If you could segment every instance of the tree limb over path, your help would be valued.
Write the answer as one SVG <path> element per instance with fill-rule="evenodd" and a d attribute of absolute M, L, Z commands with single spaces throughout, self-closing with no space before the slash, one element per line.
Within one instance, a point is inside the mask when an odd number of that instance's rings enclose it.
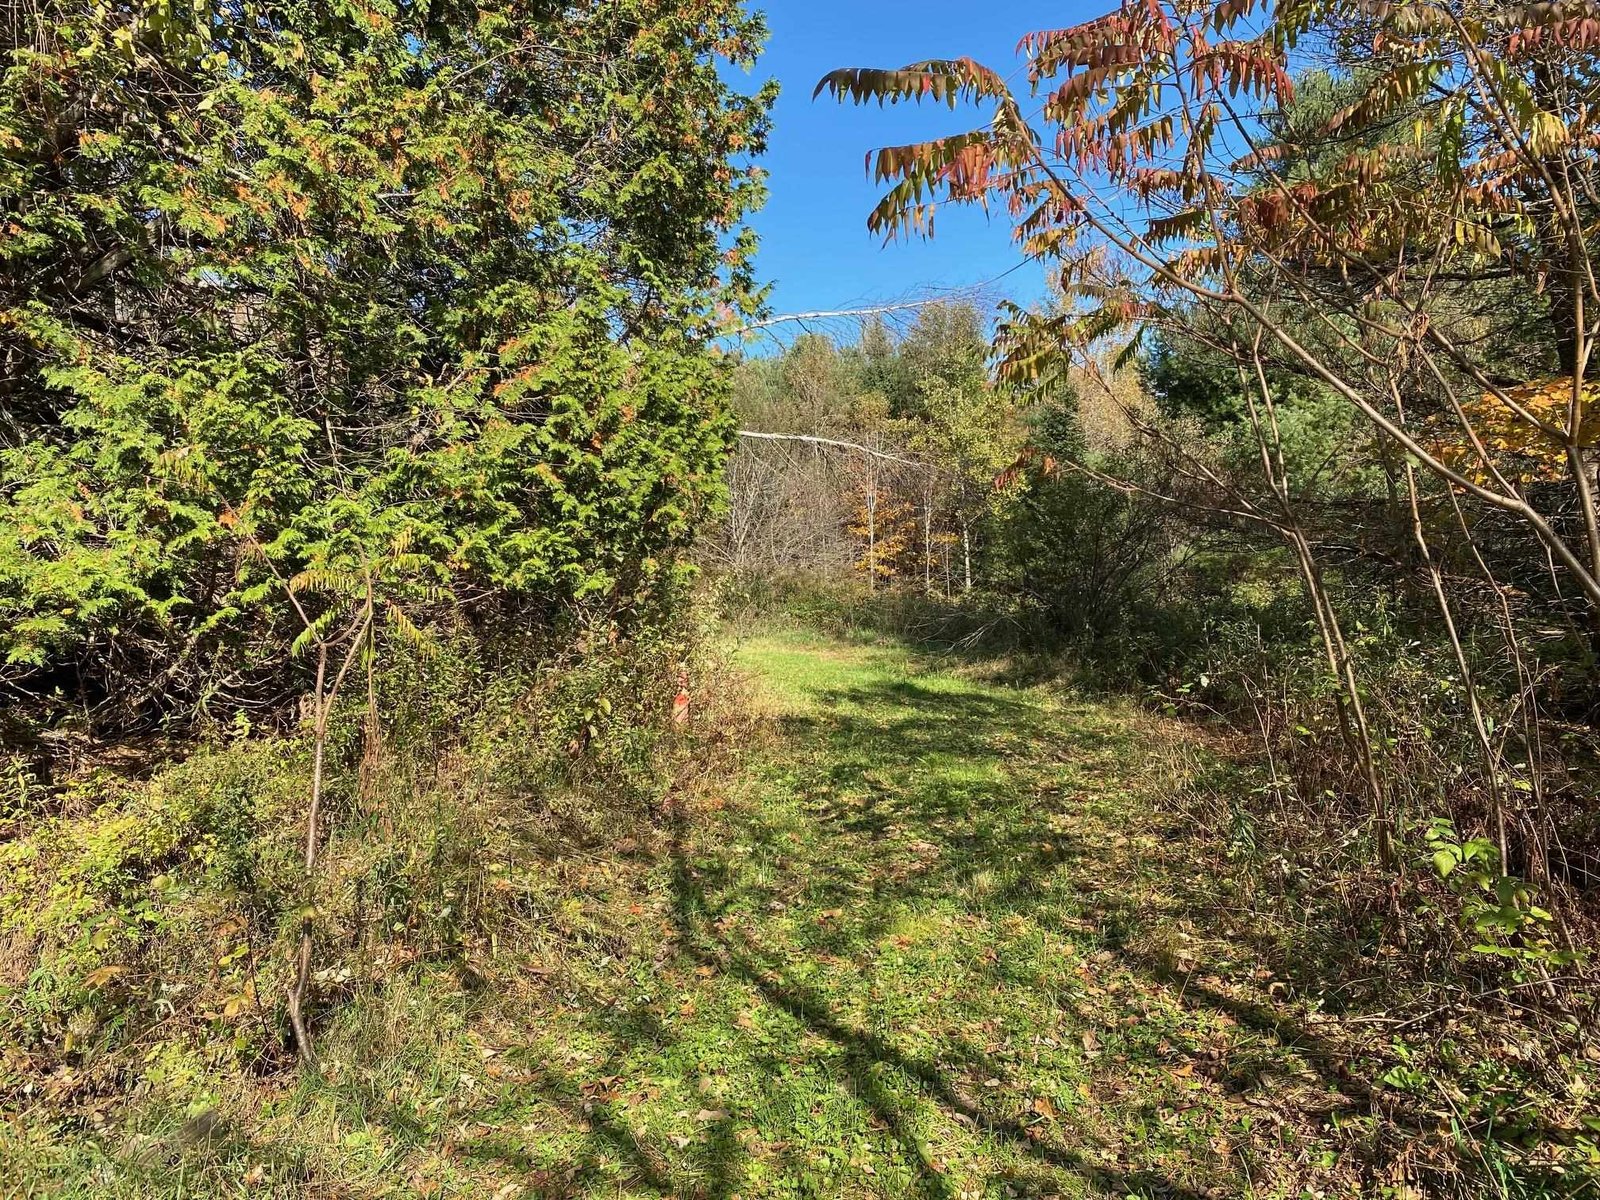
<path fill-rule="evenodd" d="M 883 315 L 921 309 L 935 303 L 944 302 L 945 297 L 930 297 L 921 299 L 883 305 L 776 315 L 746 324 L 736 331 L 740 333 L 759 331 L 786 324 L 804 324 L 812 322 Z"/>
<path fill-rule="evenodd" d="M 739 430 L 736 435 L 744 439 L 807 443 L 816 445 L 851 450 L 881 460 L 891 462 L 925 471 L 932 469 L 926 464 L 872 449 L 858 443 L 808 435 L 773 433 Z"/>
<path fill-rule="evenodd" d="M 903 314 L 913 314 L 934 305 L 968 303 L 983 310 L 1004 297 L 995 290 L 1000 283 L 1030 262 L 1032 258 L 1025 258 L 995 276 L 971 284 L 946 288 L 930 288 L 924 294 L 880 304 L 841 307 L 836 309 L 774 314 L 756 319 L 726 331 L 722 336 L 735 338 L 758 333 L 773 337 L 772 329 L 787 326 L 797 326 L 808 333 L 816 325 Z"/>

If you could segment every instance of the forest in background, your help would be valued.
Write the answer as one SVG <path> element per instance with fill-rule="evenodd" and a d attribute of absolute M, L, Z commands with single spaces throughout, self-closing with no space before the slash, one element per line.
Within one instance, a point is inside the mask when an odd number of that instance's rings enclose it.
<path fill-rule="evenodd" d="M 1024 38 L 1030 93 L 1044 102 L 1032 115 L 1002 76 L 970 59 L 833 71 L 817 88 L 844 101 L 980 103 L 993 115 L 971 133 L 876 152 L 872 173 L 890 187 L 868 224 L 888 236 L 930 234 L 939 203 L 1005 205 L 1024 252 L 1059 267 L 1057 300 L 1032 311 L 1009 305 L 996 343 L 1004 388 L 1039 389 L 1073 382 L 1073 363 L 1113 396 L 1105 354 L 1140 372 L 1155 409 L 1119 405 L 1137 432 L 1132 459 L 1030 442 L 1014 464 L 1045 495 L 1060 479 L 1182 521 L 1182 563 L 1159 549 L 1131 596 L 1085 633 L 1100 642 L 1120 624 L 1159 673 L 1176 661 L 1185 692 L 1256 727 L 1269 765 L 1269 790 L 1358 844 L 1357 858 L 1398 879 L 1417 844 L 1458 897 L 1475 952 L 1511 960 L 1546 984 L 1581 961 L 1595 861 L 1592 764 L 1600 533 L 1589 364 L 1594 341 L 1592 49 L 1600 23 L 1584 7 L 1282 4 L 1263 9 L 1232 1 L 1214 6 L 1129 5 L 1083 24 Z M 1077 523 L 1069 507 L 1052 526 L 1101 541 L 1098 516 Z M 1024 586 L 1034 609 L 1050 599 Z"/>
<path fill-rule="evenodd" d="M 1337 628 L 1363 709 L 1373 710 L 1374 765 L 1413 824 L 1407 836 L 1419 846 L 1447 841 L 1446 825 L 1492 834 L 1495 854 L 1517 855 L 1517 877 L 1570 897 L 1577 922 L 1599 862 L 1589 804 L 1594 642 L 1543 554 L 1513 583 L 1499 582 L 1531 548 L 1514 524 L 1470 522 L 1448 494 L 1409 504 L 1403 460 L 1316 377 L 1283 364 L 1268 380 L 1273 400 L 1270 476 L 1251 424 L 1252 397 L 1220 353 L 1181 327 L 1152 334 L 1146 345 L 1104 346 L 1045 381 L 1012 382 L 990 374 L 981 315 L 972 305 L 934 302 L 896 333 L 873 316 L 853 342 L 806 332 L 779 354 L 746 360 L 735 370 L 734 415 L 747 436 L 731 464 L 728 510 L 707 541 L 706 558 L 761 598 L 817 584 L 912 601 L 895 621 L 902 630 L 1070 660 L 1069 672 L 1146 690 L 1152 701 L 1223 719 L 1255 737 L 1270 773 L 1266 789 L 1300 811 L 1290 825 L 1339 827 L 1362 755 L 1339 764 L 1342 739 L 1361 736 L 1330 680 L 1319 593 L 1352 629 Z M 1270 504 L 1279 472 L 1317 577 L 1314 590 L 1273 524 L 1251 518 Z M 1551 470 L 1534 445 L 1513 448 L 1527 474 Z M 1526 367 L 1509 353 L 1485 367 L 1507 377 Z M 1517 344 L 1517 356 L 1535 355 L 1536 325 Z M 913 603 L 929 596 L 959 603 L 945 612 Z M 1546 326 L 1544 361 L 1555 363 L 1555 332 Z M 1358 826 L 1372 814 L 1346 809 Z"/>
<path fill-rule="evenodd" d="M 707 564 L 738 579 L 808 575 L 838 583 L 857 581 L 869 592 L 893 587 L 951 599 L 979 592 L 1009 595 L 1050 615 L 1062 636 L 1073 621 L 1097 622 L 1095 595 L 1111 608 L 1125 596 L 1097 574 L 1121 570 L 1108 553 L 1100 564 L 1082 564 L 1084 592 L 1068 597 L 1038 576 L 1058 555 L 1039 556 L 1026 541 L 1063 516 L 1040 507 L 1052 503 L 1017 467 L 1025 452 L 1063 461 L 1092 453 L 1118 456 L 1131 451 L 1137 436 L 1127 411 L 1152 409 L 1137 371 L 1100 374 L 1075 368 L 1047 386 L 1006 387 L 992 378 L 988 328 L 979 307 L 968 301 L 935 301 L 895 329 L 879 317 L 869 317 L 855 341 L 836 341 L 831 333 L 805 332 L 777 354 L 743 359 L 735 369 L 731 404 L 743 440 L 730 465 L 728 509 L 703 548 Z"/>

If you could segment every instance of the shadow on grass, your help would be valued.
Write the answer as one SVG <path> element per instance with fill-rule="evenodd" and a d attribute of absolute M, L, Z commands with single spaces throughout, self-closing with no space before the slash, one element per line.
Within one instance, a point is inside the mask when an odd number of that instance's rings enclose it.
<path fill-rule="evenodd" d="M 989 911 L 1028 914 L 1041 902 L 1029 880 L 1091 852 L 1049 826 L 1006 767 L 1116 748 L 1117 739 L 1090 730 L 1062 730 L 1022 697 L 895 679 L 878 686 L 848 686 L 818 696 L 822 717 L 792 717 L 784 723 L 796 756 L 776 766 L 784 778 L 771 783 L 792 796 L 819 849 L 794 848 L 794 830 L 759 805 L 740 814 L 737 839 L 708 840 L 680 805 L 669 808 L 669 862 L 676 950 L 705 975 L 735 980 L 832 1048 L 826 1067 L 913 1169 L 906 1195 L 952 1200 L 1001 1179 L 1022 1195 L 1048 1195 L 1075 1179 L 1074 1191 L 1198 1200 L 1208 1195 L 1157 1170 L 1114 1165 L 1128 1150 L 1087 1131 L 1053 1129 L 984 1104 L 973 1081 L 1007 1076 L 1009 1068 L 958 1031 L 944 1035 L 934 1053 L 914 1053 L 843 1015 L 828 991 L 799 977 L 798 966 L 860 952 L 885 936 L 905 906 L 940 900 L 982 878 Z M 544 1062 L 530 1091 L 585 1133 L 586 1152 L 556 1179 L 538 1176 L 534 1156 L 501 1138 L 484 1139 L 467 1150 L 477 1161 L 522 1171 L 552 1195 L 585 1195 L 620 1170 L 631 1185 L 665 1195 L 726 1199 L 742 1188 L 750 1153 L 725 1115 L 687 1147 L 651 1143 L 570 1073 Z M 675 1035 L 644 1006 L 618 1005 L 616 996 L 592 991 L 581 996 L 585 1027 L 602 1035 L 613 1057 L 583 1070 L 589 1079 L 622 1073 L 625 1054 L 642 1046 L 666 1047 Z M 996 1146 L 1009 1147 L 1015 1162 L 966 1179 L 959 1167 L 937 1161 L 920 1126 L 927 1105 Z M 760 914 L 834 914 L 763 945 Z M 774 872 L 749 872 L 746 860 L 753 855 L 779 864 Z M 785 1161 L 798 1180 L 806 1169 L 791 1147 Z"/>
<path fill-rule="evenodd" d="M 980 875 L 998 876 L 986 899 L 988 910 L 1030 915 L 1041 901 L 1030 881 L 1060 864 L 1082 862 L 1088 851 L 1018 805 L 1015 780 L 993 770 L 1013 758 L 1050 760 L 1118 746 L 1119 739 L 1090 731 L 1053 728 L 1034 703 L 976 690 L 930 689 L 913 681 L 831 690 L 818 698 L 826 717 L 787 719 L 790 742 L 815 748 L 820 768 L 801 771 L 795 791 L 808 800 L 823 837 L 855 836 L 855 848 L 913 828 L 937 843 L 938 860 L 905 870 L 894 847 L 878 858 L 841 855 L 837 861 L 808 862 L 801 888 L 805 909 L 849 908 L 848 927 L 819 937 L 811 950 L 832 954 L 860 949 L 880 939 L 903 906 L 945 897 Z M 988 1111 L 961 1081 L 1003 1075 L 1005 1068 L 962 1037 L 946 1036 L 936 1058 L 914 1055 L 842 1017 L 824 991 L 792 978 L 796 946 L 763 948 L 754 939 L 728 936 L 724 916 L 797 899 L 776 889 L 740 890 L 726 864 L 694 855 L 689 820 L 675 809 L 672 845 L 675 914 L 680 944 L 703 966 L 747 984 L 766 1001 L 841 1049 L 853 1092 L 914 1160 L 922 1152 L 915 1131 L 904 1118 L 904 1096 L 880 1078 L 885 1070 L 958 1121 L 1010 1147 L 1043 1173 L 1009 1175 L 1015 1185 L 1060 1187 L 1068 1175 L 1104 1193 L 1198 1198 L 1208 1195 L 1155 1170 L 1110 1168 L 1025 1120 Z M 962 771 L 906 788 L 895 782 L 935 761 L 959 763 Z M 920 1195 L 951 1198 L 959 1193 L 944 1174 L 928 1169 L 920 1175 Z M 1122 1147 L 1098 1145 L 1102 1158 L 1117 1158 Z M 890 716 L 844 716 L 851 710 Z"/>
<path fill-rule="evenodd" d="M 1312 1082 L 1296 1114 L 1310 1130 L 1365 1124 L 1361 1187 L 1391 1183 L 1389 1169 L 1438 1117 L 1405 1096 L 1364 1081 L 1347 1045 L 1312 1028 L 1301 1011 L 1214 981 L 1203 964 L 1184 971 L 1128 935 L 1215 899 L 1210 891 L 1186 888 L 1182 855 L 1161 864 L 1167 893 L 1161 900 L 1134 897 L 1123 880 L 1109 879 L 1096 891 L 1096 866 L 1103 848 L 1048 823 L 1047 804 L 1019 803 L 1015 788 L 1028 780 L 999 772 L 1016 760 L 1070 764 L 1137 749 L 1127 732 L 1109 733 L 1054 723 L 1024 699 L 898 680 L 878 686 L 834 688 L 815 697 L 821 716 L 791 717 L 785 722 L 792 743 L 814 747 L 813 760 L 786 769 L 823 835 L 851 839 L 848 849 L 804 862 L 804 877 L 741 890 L 726 863 L 693 856 L 682 818 L 672 843 L 680 940 L 700 963 L 749 984 L 767 1001 L 843 1049 L 852 1084 L 865 1105 L 911 1147 L 893 1095 L 877 1079 L 885 1067 L 949 1113 L 1014 1147 L 1059 1186 L 1068 1174 L 1117 1195 L 1240 1194 L 1249 1181 L 1230 1168 L 1202 1171 L 1206 1189 L 1151 1169 L 1109 1170 L 1105 1161 L 1138 1157 L 1135 1146 L 1099 1144 L 1093 1156 L 1028 1122 L 987 1113 L 960 1084 L 963 1076 L 1003 1075 L 1002 1069 L 961 1039 L 947 1036 L 936 1056 L 914 1056 L 843 1016 L 831 995 L 795 977 L 796 957 L 862 952 L 889 932 L 898 911 L 943 898 L 987 876 L 982 908 L 991 915 L 1039 916 L 1045 902 L 1037 881 L 1064 866 L 1087 885 L 1084 906 L 1100 926 L 1095 941 L 1121 966 L 1189 1011 L 1219 1013 L 1280 1055 Z M 1235 936 L 1237 958 L 1287 974 L 1314 989 L 1337 984 L 1363 961 L 1337 936 L 1303 962 L 1272 937 Z M 770 944 L 725 934 L 724 916 L 773 905 L 848 911 L 847 921 L 798 943 Z M 909 865 L 891 837 L 911 828 L 937 843 L 936 859 Z M 1202 1068 L 1224 1091 L 1241 1092 L 1238 1078 Z M 940 774 L 929 766 L 957 762 L 962 770 Z M 1171 848 L 1180 850 L 1186 830 L 1174 830 Z M 783 830 L 766 830 L 781 845 Z"/>
<path fill-rule="evenodd" d="M 1016 1074 L 974 1028 L 947 1028 L 916 1050 L 897 1027 L 873 1028 L 850 1009 L 852 982 L 822 986 L 814 978 L 824 967 L 865 963 L 904 916 L 960 898 L 990 922 L 1024 917 L 1060 929 L 1065 882 L 1085 946 L 1184 1013 L 1222 1015 L 1310 1081 L 1294 1115 L 1315 1146 L 1351 1149 L 1340 1122 L 1364 1128 L 1363 1165 L 1346 1170 L 1364 1192 L 1393 1181 L 1387 1171 L 1432 1116 L 1362 1081 L 1343 1046 L 1311 1027 L 1293 1007 L 1256 999 L 1209 976 L 1203 963 L 1184 970 L 1140 941 L 1140 932 L 1214 902 L 1188 878 L 1198 867 L 1184 856 L 1185 831 L 1159 815 L 1133 815 L 1137 796 L 1108 794 L 1125 785 L 1115 761 L 1142 750 L 1136 731 L 1049 710 L 1030 698 L 943 678 L 935 683 L 842 671 L 840 681 L 812 689 L 807 715 L 785 717 L 786 749 L 764 768 L 772 800 L 705 821 L 673 803 L 665 818 L 673 938 L 647 966 L 678 965 L 703 978 L 732 980 L 826 1045 L 826 1051 L 790 1045 L 844 1085 L 876 1130 L 915 1168 L 904 1194 L 951 1200 L 1002 1182 L 1018 1195 L 1091 1194 L 1196 1199 L 1244 1194 L 1252 1185 L 1247 1166 L 1235 1161 L 1153 1166 L 1135 1117 L 1073 1112 L 1044 1122 L 996 1104 L 974 1081 L 1008 1080 Z M 660 1195 L 726 1200 L 746 1187 L 753 1154 L 730 1115 L 716 1112 L 692 1142 L 651 1140 L 593 1081 L 621 1074 L 641 1046 L 664 1051 L 678 1035 L 645 1004 L 625 1003 L 619 992 L 592 985 L 568 996 L 609 1054 L 580 1073 L 543 1061 L 525 1090 L 582 1133 L 583 1152 L 557 1175 L 541 1174 L 536 1155 L 500 1134 L 463 1148 L 474 1162 L 520 1171 L 548 1196 L 583 1196 L 625 1182 Z M 932 1156 L 921 1120 L 929 1111 L 980 1136 L 995 1155 L 977 1179 Z M 1280 944 L 1241 934 L 1234 959 L 1317 980 L 1351 961 L 1347 946 L 1331 946 L 1313 962 L 1284 961 Z M 1159 889 L 1107 862 L 1107 840 L 1139 823 L 1171 843 L 1146 867 L 1159 873 Z M 991 986 L 1001 1004 L 1037 1003 L 1049 983 L 995 966 L 965 986 Z M 1171 1066 L 1170 1052 L 1153 1039 L 1130 1042 L 1125 1075 Z M 1064 1015 L 1090 1031 L 1107 1013 L 1050 990 Z M 768 1147 L 767 1168 L 804 1176 L 803 1146 Z M 1198 1066 L 1223 1091 L 1271 1090 L 1270 1080 L 1246 1086 L 1222 1067 Z M 783 1066 L 754 1054 L 742 1060 L 747 1076 Z M 1184 1117 L 1141 1096 L 1151 1120 Z"/>

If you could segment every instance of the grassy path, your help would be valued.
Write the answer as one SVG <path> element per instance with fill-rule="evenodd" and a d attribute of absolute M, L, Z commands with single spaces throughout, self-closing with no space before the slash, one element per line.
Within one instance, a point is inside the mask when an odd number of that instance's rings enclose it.
<path fill-rule="evenodd" d="M 1187 733 L 1133 708 L 1006 684 L 904 651 L 788 633 L 746 641 L 736 659 L 755 685 L 758 722 L 705 714 L 692 751 L 703 767 L 664 811 L 643 812 L 636 797 L 602 813 L 591 795 L 542 795 L 526 808 L 526 855 L 485 869 L 481 884 L 506 896 L 506 924 L 463 958 L 424 958 L 343 1004 L 321 1039 L 322 1069 L 259 1080 L 205 1070 L 185 1055 L 148 1059 L 156 1107 L 125 1133 L 78 1137 L 22 1163 L 0 1125 L 0 1196 L 152 1200 L 471 1197 L 475 1200 L 869 1198 L 1420 1198 L 1404 1181 L 1432 1145 L 1450 1147 L 1452 1111 L 1433 1102 L 1433 1084 L 1409 1098 L 1361 1083 L 1385 1073 L 1371 1049 L 1373 1014 L 1339 990 L 1378 965 L 1319 917 L 1251 903 L 1253 880 L 1271 860 L 1230 861 L 1182 816 Z M 216 1108 L 221 1135 L 176 1142 L 188 1116 Z"/>
<path fill-rule="evenodd" d="M 1170 774 L 1170 732 L 1137 712 L 996 685 L 920 664 L 906 652 L 788 636 L 753 640 L 738 654 L 776 716 L 780 734 L 759 755 L 743 793 L 695 808 L 679 825 L 647 913 L 663 916 L 654 965 L 617 946 L 535 1042 L 508 1052 L 535 1083 L 502 1097 L 520 1124 L 479 1142 L 477 1150 L 549 1183 L 553 1194 L 737 1197 L 1297 1196 L 1312 1178 L 1330 1186 L 1336 1157 L 1320 1134 L 1330 1111 L 1348 1107 L 1312 1038 L 1287 1031 L 1209 972 L 1250 967 L 1225 960 L 1197 969 L 1185 946 L 1183 884 L 1161 850 L 1170 843 L 1148 800 Z"/>
<path fill-rule="evenodd" d="M 150 1156 L 146 1169 L 80 1140 L 19 1195 L 191 1200 L 218 1196 L 510 1200 L 857 1198 L 1415 1197 L 1356 1173 L 1378 1128 L 1372 1096 L 1355 1083 L 1310 986 L 1266 969 L 1284 958 L 1239 897 L 1250 872 L 1199 857 L 1170 792 L 1182 783 L 1183 732 L 1135 709 L 996 682 L 905 651 L 787 633 L 748 640 L 736 655 L 763 719 L 706 731 L 741 763 L 710 761 L 665 813 L 597 814 L 585 799 L 565 832 L 559 795 L 530 810 L 529 857 L 483 883 L 514 899 L 516 916 L 494 943 L 471 951 L 482 971 L 426 960 L 345 1006 L 321 1038 L 322 1069 L 263 1081 L 166 1071 L 161 1092 L 186 1106 L 144 1123 L 135 1136 L 170 1139 L 184 1114 L 216 1105 L 228 1134 L 181 1157 Z"/>

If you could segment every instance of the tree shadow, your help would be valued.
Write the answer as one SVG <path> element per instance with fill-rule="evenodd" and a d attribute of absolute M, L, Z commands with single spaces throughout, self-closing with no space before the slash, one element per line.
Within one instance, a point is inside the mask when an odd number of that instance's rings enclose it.
<path fill-rule="evenodd" d="M 1018 820 L 1005 809 L 1016 782 L 995 769 L 1019 753 L 1011 745 L 1022 731 L 1028 756 L 1110 745 L 1115 739 L 1048 729 L 1034 704 L 986 693 L 929 688 L 912 681 L 896 681 L 878 688 L 856 687 L 821 692 L 816 704 L 831 715 L 786 718 L 790 741 L 820 748 L 821 769 L 789 763 L 797 792 L 824 835 L 880 847 L 871 857 L 807 863 L 801 893 L 808 909 L 849 908 L 848 926 L 813 938 L 808 946 L 766 950 L 754 938 L 729 936 L 724 917 L 779 902 L 780 884 L 752 893 L 724 863 L 695 854 L 692 820 L 681 806 L 672 807 L 670 845 L 674 918 L 679 944 L 700 966 L 741 981 L 771 1005 L 840 1049 L 852 1092 L 914 1162 L 925 1153 L 907 1116 L 901 1091 L 883 1081 L 885 1071 L 953 1119 L 1015 1149 L 1037 1172 L 1014 1175 L 1013 1183 L 1061 1185 L 1066 1176 L 1118 1195 L 1207 1196 L 1157 1170 L 1119 1169 L 1098 1163 L 1041 1125 L 985 1109 L 960 1079 L 1002 1076 L 1007 1068 L 961 1036 L 945 1036 L 936 1060 L 901 1050 L 887 1038 L 846 1020 L 819 988 L 791 977 L 796 951 L 849 952 L 880 939 L 904 907 L 947 895 L 982 872 L 1001 874 L 990 895 L 990 906 L 1026 915 L 1040 902 L 1028 878 L 1057 865 L 1082 861 L 1087 851 L 1038 820 Z M 895 848 L 883 844 L 910 828 L 925 832 L 939 855 L 910 869 L 894 870 Z M 894 779 L 937 758 L 961 760 L 966 778 L 903 788 Z M 919 1175 L 920 1194 L 942 1198 L 960 1194 L 953 1181 L 930 1167 Z M 783 840 L 786 833 L 752 817 L 746 833 Z M 870 713 L 900 708 L 903 717 L 846 717 L 852 709 Z M 1118 1146 L 1097 1145 L 1107 1158 L 1117 1156 Z"/>
<path fill-rule="evenodd" d="M 1108 842 L 1127 830 L 1090 821 L 1097 762 L 1138 750 L 1137 733 L 1097 727 L 982 686 L 899 680 L 813 689 L 809 711 L 782 718 L 789 748 L 762 767 L 768 799 L 707 820 L 676 799 L 664 808 L 659 867 L 666 877 L 671 935 L 641 967 L 656 972 L 664 962 L 698 978 L 732 981 L 823 1045 L 788 1049 L 836 1079 L 892 1152 L 914 1169 L 901 1194 L 956 1200 L 974 1183 L 1003 1184 L 1019 1195 L 1094 1194 L 1207 1198 L 1245 1194 L 1252 1182 L 1240 1163 L 1149 1162 L 1134 1116 L 1074 1111 L 1039 1118 L 996 1103 L 976 1081 L 1017 1081 L 1018 1072 L 973 1028 L 916 1031 L 922 1042 L 860 1016 L 864 990 L 850 984 L 904 918 L 965 895 L 993 923 L 1018 917 L 1061 926 L 1062 887 L 1075 888 L 1073 930 L 1092 951 L 1186 1014 L 1225 1017 L 1309 1080 L 1290 1105 L 1314 1145 L 1349 1150 L 1340 1122 L 1364 1121 L 1376 1144 L 1364 1146 L 1363 1189 L 1392 1182 L 1384 1172 L 1437 1118 L 1407 1097 L 1364 1080 L 1347 1047 L 1299 1009 L 1237 980 L 1214 978 L 1203 961 L 1188 969 L 1149 944 L 1148 930 L 1199 912 L 1215 900 L 1185 848 L 1195 834 L 1157 811 L 1143 827 L 1159 844 L 1131 875 L 1110 860 Z M 562 981 L 584 1029 L 604 1045 L 601 1061 L 574 1071 L 541 1059 L 520 1091 L 581 1132 L 582 1151 L 556 1176 L 540 1177 L 539 1159 L 513 1136 L 487 1135 L 461 1148 L 470 1160 L 522 1172 L 550 1196 L 587 1195 L 618 1181 L 656 1194 L 723 1200 L 742 1190 L 754 1153 L 726 1112 L 705 1123 L 691 1144 L 652 1137 L 592 1081 L 623 1073 L 628 1054 L 639 1046 L 669 1048 L 677 1034 L 645 1003 L 627 1003 L 619 986 Z M 1315 961 L 1301 961 L 1270 936 L 1230 932 L 1230 959 L 1312 982 L 1351 968 L 1347 946 L 1326 947 Z M 1107 1014 L 1076 994 L 996 962 L 982 981 L 1005 1002 L 1047 996 L 1069 1023 L 1091 1031 Z M 930 1114 L 1004 1149 L 975 1181 L 930 1152 L 924 1126 Z M 1272 1086 L 1194 1056 L 1194 1071 L 1236 1101 Z M 1171 1066 L 1173 1051 L 1130 1040 L 1126 1072 Z M 782 1063 L 745 1052 L 741 1068 L 759 1086 L 775 1086 Z M 766 1166 L 802 1177 L 802 1147 L 768 1148 Z M 1145 1098 L 1150 1119 L 1183 1117 Z M 1160 876 L 1161 889 L 1142 890 L 1140 871 Z"/>
<path fill-rule="evenodd" d="M 913 1160 L 923 1153 L 914 1129 L 906 1121 L 900 1096 L 878 1079 L 878 1068 L 886 1068 L 908 1079 L 919 1093 L 988 1134 L 1007 1143 L 1055 1173 L 1069 1172 L 1096 1186 L 1113 1189 L 1122 1195 L 1151 1194 L 1185 1200 L 1204 1200 L 1206 1193 L 1194 1191 L 1155 1171 L 1126 1172 L 1095 1165 L 1080 1152 L 1042 1140 L 1037 1127 L 988 1112 L 954 1083 L 954 1074 L 921 1057 L 905 1054 L 880 1036 L 839 1019 L 826 998 L 817 989 L 784 980 L 779 962 L 758 960 L 736 949 L 724 936 L 706 936 L 692 914 L 704 906 L 704 896 L 690 883 L 677 893 L 684 944 L 697 961 L 748 984 L 769 1003 L 845 1050 L 844 1062 L 855 1093 L 875 1117 L 885 1124 Z M 987 1074 L 1004 1069 L 961 1038 L 946 1042 L 952 1057 Z M 919 1176 L 919 1193 L 940 1200 L 954 1200 L 958 1192 L 942 1174 L 929 1169 Z M 680 884 L 691 877 L 685 872 L 677 873 Z"/>
<path fill-rule="evenodd" d="M 1083 879 L 1103 857 L 1104 847 L 1049 818 L 1060 810 L 1048 794 L 1033 812 L 1015 801 L 1028 773 L 1008 770 L 1015 761 L 1069 768 L 1132 748 L 1133 735 L 1062 723 L 1025 699 L 984 690 L 897 680 L 881 684 L 817 689 L 809 713 L 783 718 L 791 743 L 812 750 L 779 768 L 810 821 L 826 836 L 849 844 L 808 858 L 782 851 L 789 831 L 753 815 L 741 832 L 788 868 L 754 887 L 724 855 L 695 855 L 692 821 L 675 808 L 670 845 L 678 942 L 701 964 L 753 987 L 766 1001 L 840 1048 L 855 1094 L 910 1152 L 916 1142 L 880 1072 L 890 1071 L 948 1113 L 1012 1147 L 1058 1186 L 1067 1175 L 1119 1194 L 1212 1195 L 1161 1171 L 1106 1167 L 1104 1160 L 1138 1158 L 1079 1129 L 1071 1136 L 1089 1142 L 1093 1155 L 1021 1119 L 988 1113 L 961 1084 L 963 1076 L 1001 1076 L 1004 1069 L 962 1038 L 946 1035 L 934 1056 L 912 1054 L 842 1014 L 841 1008 L 792 969 L 808 956 L 861 953 L 891 930 L 899 913 L 943 898 L 984 878 L 983 908 L 991 914 L 1034 917 L 1051 901 L 1037 881 L 1062 868 Z M 1095 926 L 1093 940 L 1121 966 L 1189 1012 L 1219 1014 L 1292 1063 L 1307 1082 L 1295 1115 L 1313 1130 L 1335 1135 L 1343 1122 L 1364 1120 L 1376 1139 L 1364 1177 L 1371 1186 L 1438 1118 L 1412 1098 L 1363 1079 L 1349 1046 L 1311 1026 L 1303 1009 L 1230 984 L 1213 986 L 1203 965 L 1184 971 L 1138 942 L 1140 932 L 1215 902 L 1214 894 L 1189 884 L 1181 852 L 1193 829 L 1161 829 L 1169 841 L 1152 865 L 1167 886 L 1161 897 L 1134 897 L 1115 882 L 1085 892 L 1082 908 Z M 1353 963 L 1348 944 L 1331 942 L 1308 961 L 1267 935 L 1235 937 L 1231 959 L 1290 975 L 1310 991 L 1341 982 Z M 723 919 L 733 913 L 773 907 L 848 913 L 848 917 L 767 948 L 749 935 L 729 936 Z M 1235 1096 L 1262 1085 L 1201 1064 L 1200 1074 Z M 938 854 L 907 860 L 908 830 L 935 846 Z M 1229 1167 L 1210 1172 L 1230 1195 L 1249 1185 Z M 940 778 L 928 765 L 954 760 L 962 769 Z M 1025 978 L 1009 978 L 1007 987 L 1029 987 Z"/>

